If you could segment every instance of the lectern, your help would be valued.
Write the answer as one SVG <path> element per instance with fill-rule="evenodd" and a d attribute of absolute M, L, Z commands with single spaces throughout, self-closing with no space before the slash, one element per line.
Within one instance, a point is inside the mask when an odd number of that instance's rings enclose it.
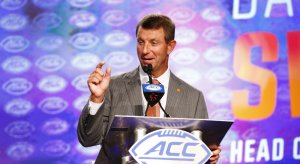
<path fill-rule="evenodd" d="M 219 145 L 225 135 L 233 123 L 231 120 L 221 120 L 199 119 L 175 118 L 144 117 L 142 116 L 130 116 L 116 115 L 113 120 L 107 136 L 104 141 L 106 146 L 102 147 L 110 158 L 113 159 L 113 163 L 137 163 L 135 159 L 152 160 L 152 162 L 156 160 L 160 161 L 162 160 L 167 161 L 164 163 L 173 163 L 169 161 L 178 160 L 178 163 L 190 161 L 198 155 L 197 152 L 193 152 L 193 149 L 200 145 L 195 142 L 195 138 L 201 139 L 207 146 L 212 145 Z M 152 137 L 153 145 L 143 147 L 138 149 L 137 146 L 143 146 L 143 142 Z M 166 140 L 165 136 L 170 137 L 179 137 L 178 141 L 172 141 Z M 141 155 L 137 157 L 137 152 L 144 149 Z M 153 141 L 153 137 L 157 137 L 157 140 Z M 151 156 L 151 153 L 155 155 L 155 157 Z M 186 133 L 193 134 L 188 136 Z M 167 129 L 164 131 L 159 131 L 159 130 Z M 187 142 L 180 140 L 185 139 Z M 134 143 L 139 142 L 138 145 Z M 203 152 L 205 154 L 205 148 Z M 148 163 L 143 161 L 142 163 Z M 151 133 L 151 135 L 146 135 Z"/>

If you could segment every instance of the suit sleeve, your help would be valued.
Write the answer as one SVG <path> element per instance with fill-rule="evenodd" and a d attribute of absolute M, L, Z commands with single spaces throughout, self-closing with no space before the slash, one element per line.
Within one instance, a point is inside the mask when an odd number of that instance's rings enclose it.
<path fill-rule="evenodd" d="M 81 113 L 78 124 L 77 129 L 77 133 L 78 139 L 81 144 L 86 147 L 91 146 L 102 144 L 102 140 L 103 140 L 106 134 L 109 120 L 110 102 L 110 92 L 111 91 L 107 90 L 104 103 L 102 105 L 95 115 L 90 115 L 88 106 L 88 102 L 85 106 Z"/>
<path fill-rule="evenodd" d="M 207 108 L 203 94 L 200 90 L 199 92 L 198 100 L 197 104 L 195 118 L 207 119 L 208 117 L 208 113 Z"/>

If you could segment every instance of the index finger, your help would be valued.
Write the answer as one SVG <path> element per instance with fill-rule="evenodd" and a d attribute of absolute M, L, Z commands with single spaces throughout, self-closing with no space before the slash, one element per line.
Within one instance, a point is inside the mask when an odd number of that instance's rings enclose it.
<path fill-rule="evenodd" d="M 111 69 L 109 65 L 106 69 L 106 73 L 105 76 L 110 77 L 111 73 Z"/>
<path fill-rule="evenodd" d="M 102 61 L 96 66 L 96 68 L 100 68 L 101 69 L 104 64 L 106 63 Z"/>

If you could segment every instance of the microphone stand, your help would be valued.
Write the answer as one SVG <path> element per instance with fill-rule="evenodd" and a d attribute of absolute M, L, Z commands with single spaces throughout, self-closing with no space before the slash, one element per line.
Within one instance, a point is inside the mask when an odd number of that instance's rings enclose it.
<path fill-rule="evenodd" d="M 152 84 L 153 82 L 152 81 L 151 74 L 152 70 L 152 66 L 150 63 L 148 66 L 144 66 L 144 70 L 147 74 L 149 79 L 149 83 Z M 147 112 L 149 107 L 149 103 L 147 100 L 147 106 L 145 112 L 145 116 L 147 116 Z"/>
<path fill-rule="evenodd" d="M 170 117 L 170 116 L 165 110 L 162 106 L 160 101 L 158 102 L 160 107 L 164 113 L 166 117 Z M 147 106 L 147 108 L 148 108 L 148 107 Z"/>

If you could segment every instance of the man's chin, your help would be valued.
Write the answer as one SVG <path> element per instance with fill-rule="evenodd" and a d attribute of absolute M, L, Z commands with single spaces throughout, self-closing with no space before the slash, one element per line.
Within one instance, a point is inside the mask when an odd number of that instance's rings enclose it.
<path fill-rule="evenodd" d="M 153 70 L 152 64 L 150 67 L 150 64 L 141 64 L 143 71 L 146 73 L 150 71 L 151 73 Z"/>
<path fill-rule="evenodd" d="M 151 62 L 144 62 L 143 61 L 142 66 L 148 66 L 149 64 L 153 65 L 152 64 Z"/>

